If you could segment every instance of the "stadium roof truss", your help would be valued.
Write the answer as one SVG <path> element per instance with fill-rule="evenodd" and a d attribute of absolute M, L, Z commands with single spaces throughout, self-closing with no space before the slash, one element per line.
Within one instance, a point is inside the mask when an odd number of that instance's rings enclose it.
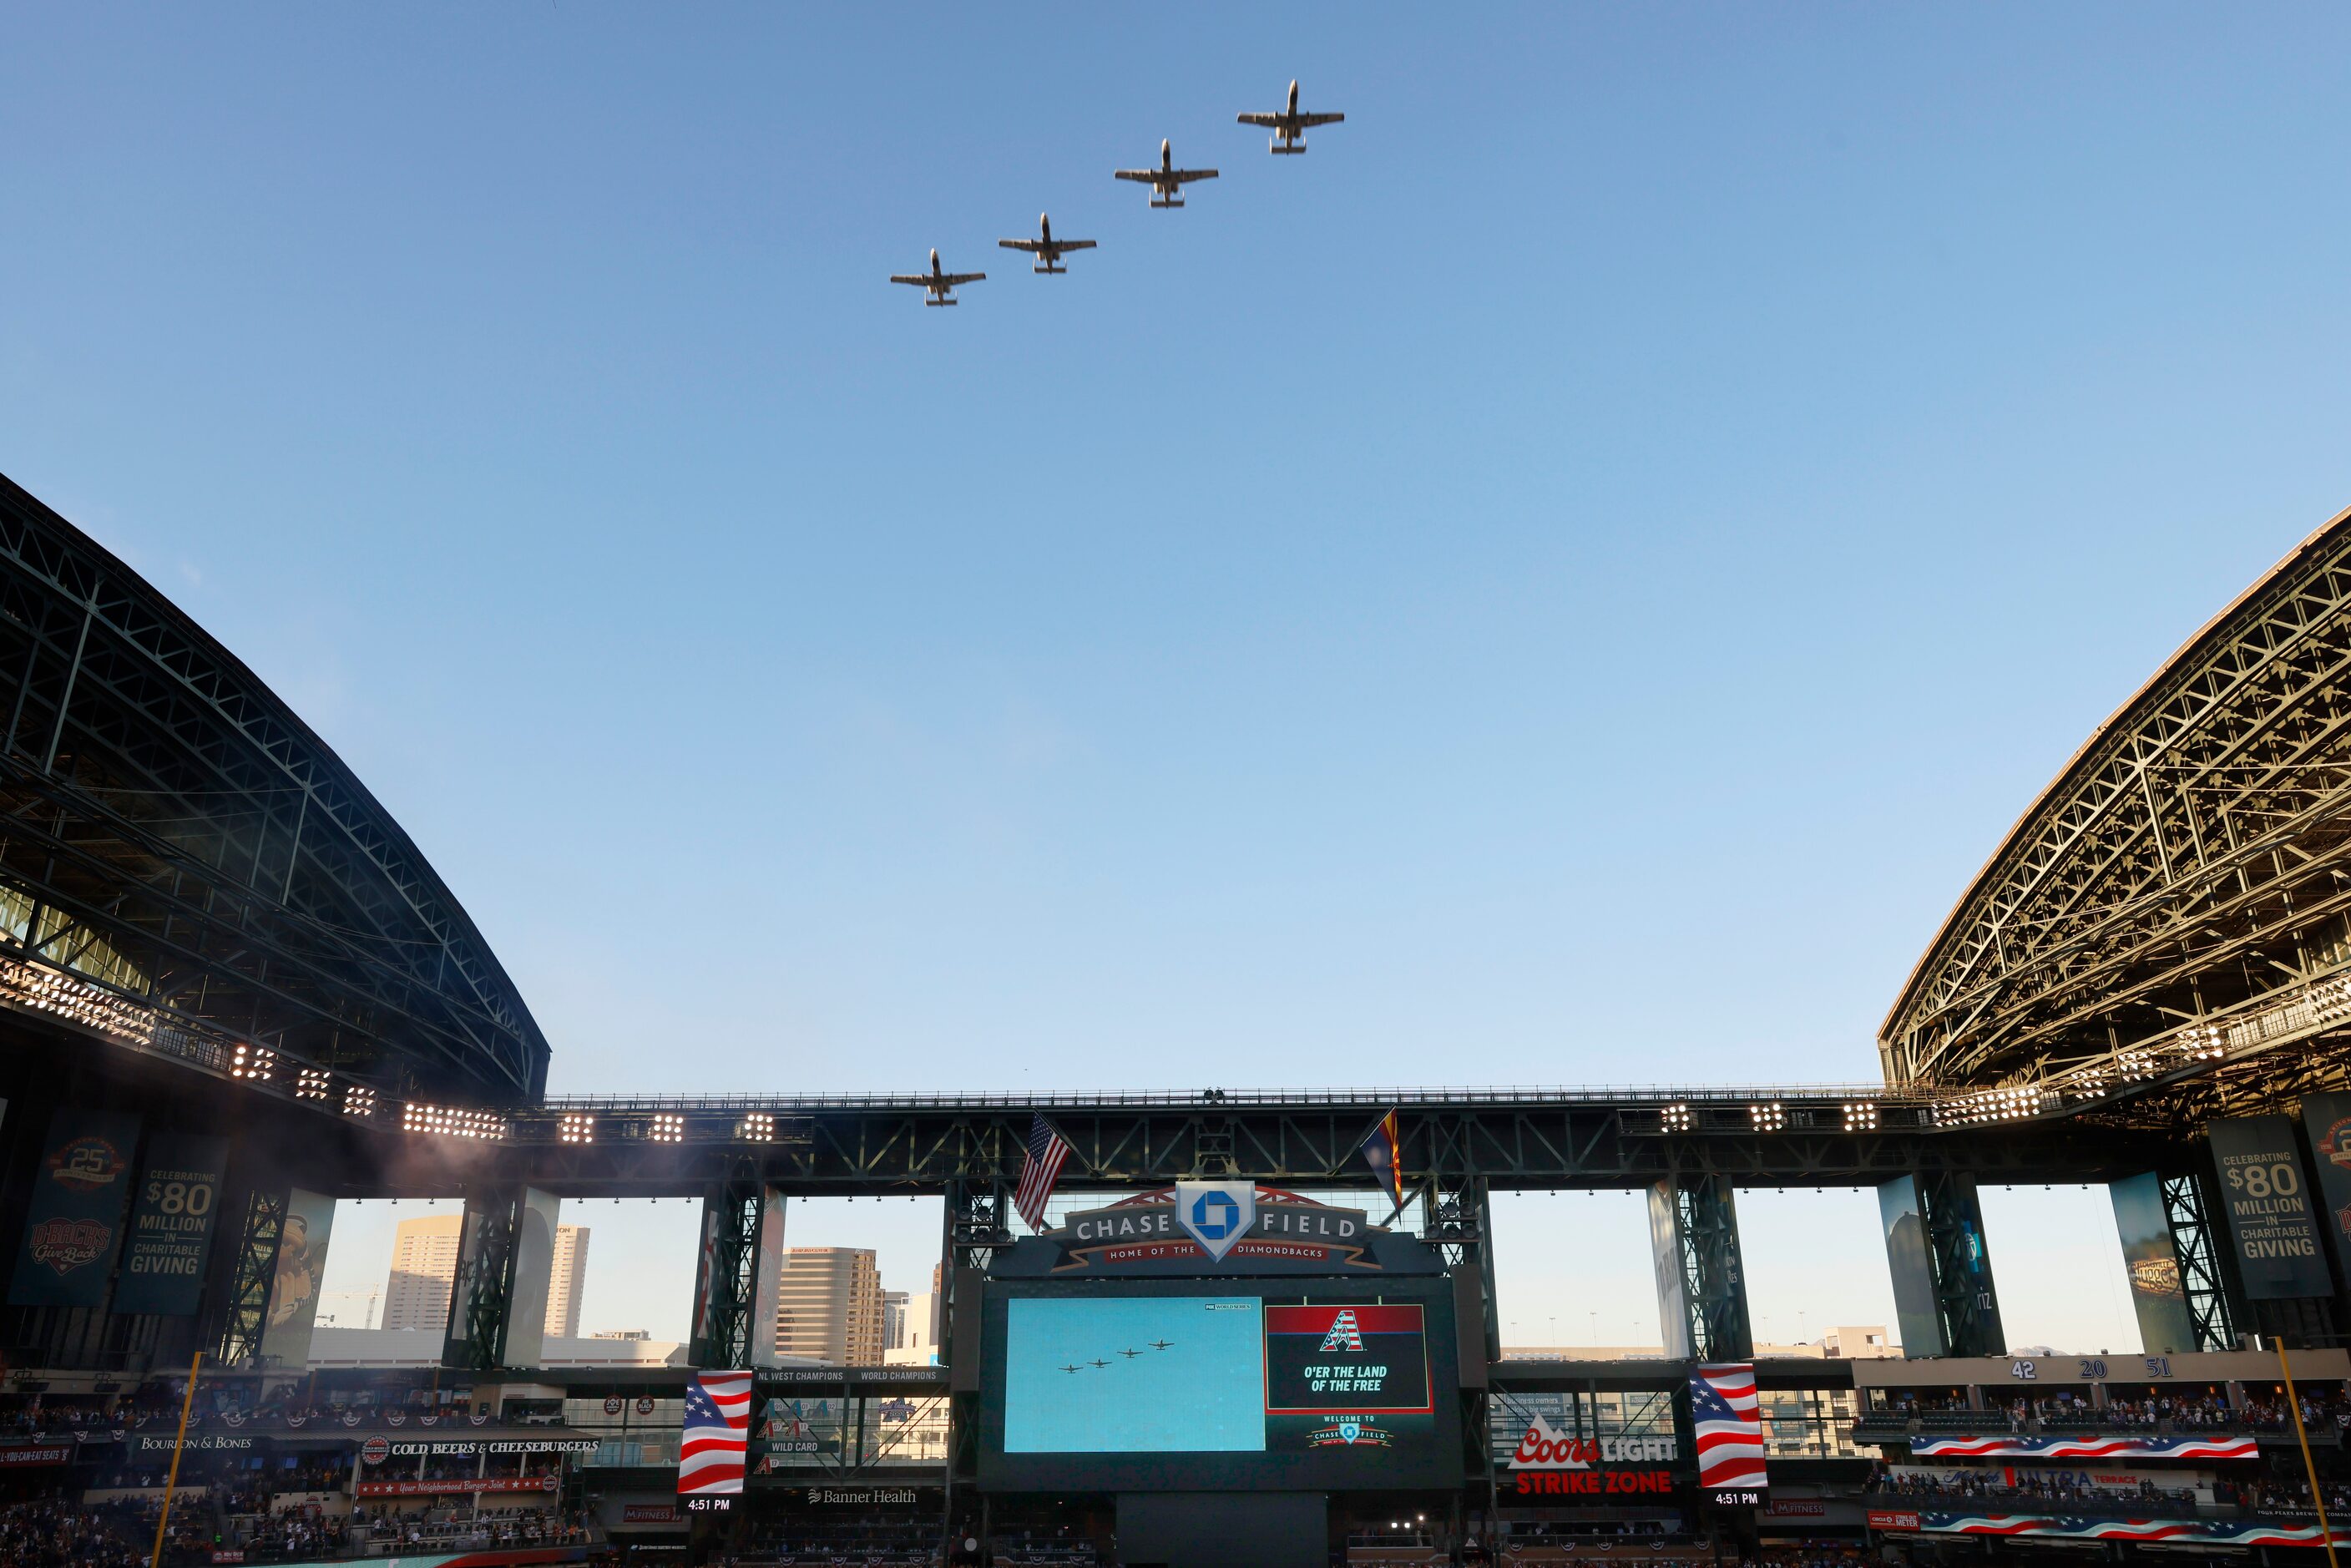
<path fill-rule="evenodd" d="M 1977 1088 L 1986 1121 L 2131 1103 L 2133 1118 L 2162 1122 L 2268 1104 L 2344 1079 L 2339 1031 L 2351 1021 L 2351 512 L 2317 531 L 2187 643 L 2140 692 L 2097 730 L 2009 833 L 1921 958 L 1879 1034 L 1887 1083 L 1915 1090 Z"/>
<path fill-rule="evenodd" d="M 93 1035 L 313 1098 L 363 1105 L 373 1090 L 497 1103 L 536 1098 L 543 1089 L 549 1048 L 520 997 L 466 915 L 403 832 L 327 746 L 245 666 L 130 570 L 13 483 L 0 477 L 0 1004 L 58 1019 Z"/>

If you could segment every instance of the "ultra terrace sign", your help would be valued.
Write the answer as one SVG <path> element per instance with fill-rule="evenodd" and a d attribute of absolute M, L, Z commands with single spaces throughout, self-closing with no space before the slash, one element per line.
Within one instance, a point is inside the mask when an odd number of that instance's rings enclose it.
<path fill-rule="evenodd" d="M 1292 1194 L 1237 1182 L 1179 1182 L 1173 1189 L 1068 1216 L 1061 1228 L 1050 1234 L 1063 1250 L 1056 1273 L 1199 1260 L 1218 1263 L 1230 1260 L 1367 1270 L 1382 1267 L 1367 1251 L 1374 1229 L 1364 1211 L 1322 1205 Z"/>

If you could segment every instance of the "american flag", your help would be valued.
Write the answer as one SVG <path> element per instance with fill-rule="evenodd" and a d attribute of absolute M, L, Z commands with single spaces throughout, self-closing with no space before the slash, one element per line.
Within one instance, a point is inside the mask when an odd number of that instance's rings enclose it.
<path fill-rule="evenodd" d="M 1688 1378 L 1701 1489 L 1710 1491 L 1762 1490 L 1766 1483 L 1765 1457 L 1755 1375 L 1752 1364 L 1719 1364 L 1695 1365 Z"/>
<path fill-rule="evenodd" d="M 681 1443 L 677 1489 L 680 1495 L 740 1494 L 744 1490 L 752 1387 L 755 1375 L 748 1371 L 698 1373 L 687 1387 Z"/>
<path fill-rule="evenodd" d="M 1043 1231 L 1047 1207 L 1062 1169 L 1074 1148 L 1039 1113 L 1034 1116 L 1022 1170 L 1014 1196 L 1015 1207 L 1034 1231 Z"/>

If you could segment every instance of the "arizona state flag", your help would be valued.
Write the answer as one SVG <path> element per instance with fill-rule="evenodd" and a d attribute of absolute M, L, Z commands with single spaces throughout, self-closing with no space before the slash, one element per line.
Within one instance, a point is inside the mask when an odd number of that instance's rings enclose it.
<path fill-rule="evenodd" d="M 1398 1212 L 1404 1205 L 1401 1163 L 1401 1143 L 1397 1122 L 1397 1111 L 1391 1109 L 1374 1126 L 1364 1142 L 1360 1151 L 1384 1193 L 1388 1195 Z"/>

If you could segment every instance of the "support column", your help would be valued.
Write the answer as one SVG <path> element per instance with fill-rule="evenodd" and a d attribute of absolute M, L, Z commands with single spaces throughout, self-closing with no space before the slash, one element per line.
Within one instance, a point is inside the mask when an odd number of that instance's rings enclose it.
<path fill-rule="evenodd" d="M 1739 1362 L 1752 1359 L 1753 1343 L 1732 1188 L 1727 1178 L 1710 1175 L 1666 1178 L 1649 1188 L 1649 1213 L 1661 1325 L 1667 1356 L 1672 1359 Z"/>
<path fill-rule="evenodd" d="M 265 1181 L 250 1188 L 227 1251 L 227 1299 L 221 1312 L 219 1334 L 214 1345 L 214 1358 L 228 1367 L 246 1367 L 258 1356 L 266 1322 L 266 1311 L 287 1206 L 287 1189 Z"/>
<path fill-rule="evenodd" d="M 465 1197 L 457 1264 L 444 1341 L 443 1365 L 458 1369 L 492 1372 L 504 1364 L 517 1261 L 517 1239 L 521 1228 L 526 1188 L 495 1187 L 470 1191 Z"/>
<path fill-rule="evenodd" d="M 735 1368 L 749 1364 L 764 1193 L 758 1182 L 738 1180 L 715 1185 L 705 1194 L 688 1364 L 701 1368 Z"/>
<path fill-rule="evenodd" d="M 1975 1181 L 1955 1174 L 1896 1177 L 1879 1187 L 1880 1207 L 1905 1356 L 1999 1356 L 2006 1354 L 2005 1333 L 2001 1322 Z"/>

